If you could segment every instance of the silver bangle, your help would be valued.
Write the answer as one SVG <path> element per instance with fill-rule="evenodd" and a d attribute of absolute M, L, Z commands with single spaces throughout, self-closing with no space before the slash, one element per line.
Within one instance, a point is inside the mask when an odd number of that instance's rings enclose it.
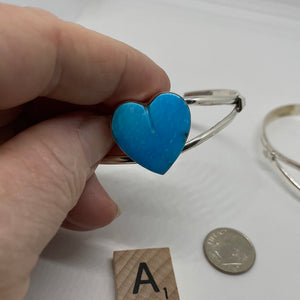
<path fill-rule="evenodd" d="M 282 163 L 284 163 L 294 168 L 300 172 L 300 163 L 286 156 L 275 149 L 270 142 L 267 136 L 266 129 L 269 124 L 270 123 L 275 120 L 282 117 L 297 115 L 300 115 L 300 104 L 290 104 L 292 105 L 287 105 L 279 107 L 275 109 L 268 113 L 264 119 L 262 127 L 261 139 L 264 150 L 264 154 L 269 160 L 273 162 L 275 166 L 279 169 L 280 172 L 288 182 L 292 184 L 299 192 L 300 190 L 300 185 L 287 171 L 283 166 Z"/>
<path fill-rule="evenodd" d="M 218 105 L 233 105 L 234 107 L 232 111 L 223 119 L 215 125 L 208 130 L 187 141 L 182 151 L 184 152 L 193 148 L 199 145 L 215 135 L 229 124 L 235 117 L 239 112 L 241 112 L 245 105 L 245 99 L 237 91 L 225 89 L 217 89 L 213 90 L 205 90 L 185 93 L 183 97 L 185 101 L 189 106 L 194 105 L 201 105 L 205 106 Z M 129 157 L 125 155 L 121 156 L 108 156 L 103 159 L 101 163 L 104 164 L 121 164 L 136 163 Z"/>

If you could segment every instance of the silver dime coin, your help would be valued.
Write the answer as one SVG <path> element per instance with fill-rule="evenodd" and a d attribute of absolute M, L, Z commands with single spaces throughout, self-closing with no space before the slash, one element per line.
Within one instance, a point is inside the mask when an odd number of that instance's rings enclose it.
<path fill-rule="evenodd" d="M 205 238 L 203 247 L 205 255 L 209 262 L 215 267 L 219 270 L 229 274 L 239 274 L 247 271 L 253 266 L 256 256 L 254 247 L 249 238 L 242 233 L 234 229 L 228 228 L 217 228 L 210 232 Z"/>

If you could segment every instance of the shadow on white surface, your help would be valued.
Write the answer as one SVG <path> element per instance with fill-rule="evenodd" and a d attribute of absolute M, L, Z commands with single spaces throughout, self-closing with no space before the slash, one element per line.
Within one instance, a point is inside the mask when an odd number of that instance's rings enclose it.
<path fill-rule="evenodd" d="M 0 2 L 15 5 L 22 6 L 37 7 L 48 11 L 54 14 L 60 18 L 65 20 L 72 21 L 76 21 L 90 1 L 91 0 L 50 0 L 52 1 L 44 0 L 4 0 Z M 96 0 L 99 2 L 102 0 Z"/>

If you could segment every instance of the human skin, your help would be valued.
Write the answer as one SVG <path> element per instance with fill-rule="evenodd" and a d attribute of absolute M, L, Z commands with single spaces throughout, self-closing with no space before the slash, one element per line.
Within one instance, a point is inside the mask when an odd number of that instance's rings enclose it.
<path fill-rule="evenodd" d="M 36 263 L 41 252 L 62 225 L 67 228 L 75 230 L 91 230 L 107 225 L 118 215 L 118 207 L 101 186 L 94 172 L 97 165 L 114 145 L 110 127 L 110 114 L 118 104 L 128 100 L 147 101 L 156 93 L 169 90 L 169 80 L 164 71 L 142 53 L 120 42 L 72 23 L 62 21 L 51 14 L 40 9 L 26 8 L 0 4 L 0 185 L 0 299 L 11 300 L 24 299 L 30 280 L 30 273 Z"/>

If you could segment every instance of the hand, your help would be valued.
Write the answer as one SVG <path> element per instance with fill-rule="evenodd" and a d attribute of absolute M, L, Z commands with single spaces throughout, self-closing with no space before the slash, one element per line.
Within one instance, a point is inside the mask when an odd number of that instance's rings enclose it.
<path fill-rule="evenodd" d="M 68 228 L 78 230 L 94 229 L 110 223 L 117 215 L 118 207 L 101 186 L 94 173 L 97 164 L 107 153 L 113 145 L 109 122 L 107 115 L 123 100 L 138 100 L 145 101 L 158 92 L 169 90 L 169 81 L 165 73 L 147 57 L 137 51 L 122 43 L 74 24 L 61 21 L 49 13 L 38 9 L 18 7 L 0 4 L 0 141 L 0 267 L 0 299 L 11 300 L 23 299 L 28 287 L 30 273 L 43 249 L 54 235 L 62 224 Z"/>

